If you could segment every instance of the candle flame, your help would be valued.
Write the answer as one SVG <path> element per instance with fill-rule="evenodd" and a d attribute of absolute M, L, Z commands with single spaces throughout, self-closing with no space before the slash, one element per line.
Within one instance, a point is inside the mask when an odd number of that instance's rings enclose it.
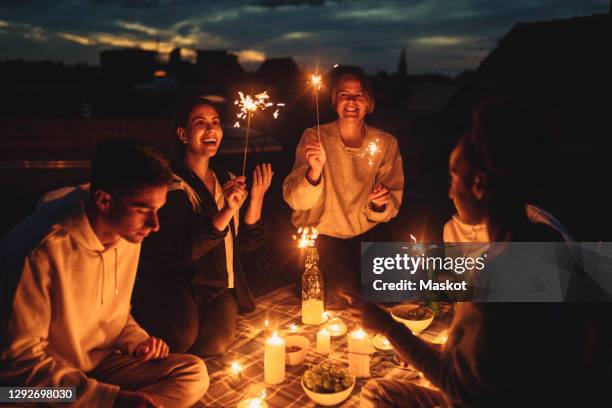
<path fill-rule="evenodd" d="M 289 325 L 288 326 L 290 331 L 295 332 L 298 330 L 298 326 L 294 323 L 293 323 Z"/>
<path fill-rule="evenodd" d="M 265 326 L 268 327 L 269 323 L 268 319 L 266 319 L 264 323 Z"/>
<path fill-rule="evenodd" d="M 230 369 L 230 373 L 234 375 L 235 375 L 239 374 L 242 370 L 242 365 L 239 363 L 235 361 L 233 362 L 232 363 Z"/>
<path fill-rule="evenodd" d="M 410 234 L 410 238 L 412 239 L 415 244 L 418 243 L 417 239 L 413 236 L 415 235 Z"/>
<path fill-rule="evenodd" d="M 359 329 L 353 332 L 353 336 L 361 339 L 367 336 L 366 332 L 362 329 L 364 328 L 359 328 Z"/>
<path fill-rule="evenodd" d="M 340 327 L 339 324 L 333 324 L 330 326 L 330 330 L 332 330 L 334 332 L 338 332 L 340 331 Z"/>
<path fill-rule="evenodd" d="M 329 335 L 329 330 L 328 332 L 327 328 L 324 328 L 320 330 L 320 333 L 324 335 Z"/>
<path fill-rule="evenodd" d="M 292 235 L 293 240 L 298 241 L 298 248 L 303 248 L 314 247 L 316 240 L 318 236 L 318 230 L 314 227 L 299 227 L 297 231 L 298 235 Z"/>

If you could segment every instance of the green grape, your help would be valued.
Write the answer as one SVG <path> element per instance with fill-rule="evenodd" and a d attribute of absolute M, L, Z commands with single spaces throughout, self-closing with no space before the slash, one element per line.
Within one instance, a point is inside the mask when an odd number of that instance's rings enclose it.
<path fill-rule="evenodd" d="M 324 379 L 322 386 L 323 384 L 323 388 L 327 390 L 331 390 L 332 389 L 330 381 L 326 379 L 325 381 Z"/>
<path fill-rule="evenodd" d="M 350 387 L 352 385 L 352 381 L 350 377 L 345 377 L 342 381 L 342 385 L 346 388 Z"/>
<path fill-rule="evenodd" d="M 337 383 L 336 383 L 333 388 L 334 388 L 334 392 L 339 392 L 343 390 L 343 388 L 341 384 Z"/>
<path fill-rule="evenodd" d="M 312 380 L 310 379 L 306 379 L 305 381 L 305 385 L 308 389 L 312 390 L 314 386 L 314 384 Z"/>
<path fill-rule="evenodd" d="M 323 380 L 321 376 L 319 375 L 315 375 L 314 379 L 314 383 L 318 386 L 320 386 L 322 384 Z"/>
<path fill-rule="evenodd" d="M 346 373 L 344 369 L 339 369 L 338 372 L 338 377 L 341 379 L 345 377 L 346 375 Z"/>

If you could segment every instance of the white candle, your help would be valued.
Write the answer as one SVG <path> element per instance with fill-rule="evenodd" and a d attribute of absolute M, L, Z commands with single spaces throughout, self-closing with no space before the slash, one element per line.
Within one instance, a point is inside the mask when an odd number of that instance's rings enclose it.
<path fill-rule="evenodd" d="M 278 336 L 275 331 L 272 336 L 265 341 L 264 358 L 264 378 L 266 383 L 271 384 L 278 384 L 283 382 L 285 377 L 285 340 Z"/>
<path fill-rule="evenodd" d="M 330 334 L 328 330 L 324 328 L 317 332 L 317 352 L 326 355 L 330 353 Z"/>
<path fill-rule="evenodd" d="M 369 349 L 370 347 L 367 333 L 361 328 L 350 333 L 348 337 L 349 365 L 349 372 L 357 377 L 369 377 Z"/>

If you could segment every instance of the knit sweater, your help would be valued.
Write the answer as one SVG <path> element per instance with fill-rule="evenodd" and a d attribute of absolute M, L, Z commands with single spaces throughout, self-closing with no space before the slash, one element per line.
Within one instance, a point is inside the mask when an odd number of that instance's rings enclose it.
<path fill-rule="evenodd" d="M 305 144 L 317 138 L 316 128 L 310 128 L 305 131 L 296 150 L 296 158 L 292 171 L 283 182 L 283 195 L 285 200 L 293 210 L 292 222 L 295 227 L 306 226 L 316 226 L 320 234 L 338 238 L 349 238 L 362 234 L 380 223 L 389 221 L 397 215 L 402 201 L 404 181 L 402 161 L 396 138 L 390 134 L 378 129 L 368 126 L 364 140 L 359 148 L 347 147 L 340 137 L 338 122 L 334 122 L 320 126 L 320 139 L 326 154 L 326 162 L 323 168 L 320 182 L 314 186 L 306 179 L 306 173 L 309 167 L 305 153 Z M 382 212 L 373 211 L 368 197 L 378 183 L 390 190 L 390 202 Z M 367 148 L 372 143 L 376 143 L 379 150 L 371 156 Z"/>

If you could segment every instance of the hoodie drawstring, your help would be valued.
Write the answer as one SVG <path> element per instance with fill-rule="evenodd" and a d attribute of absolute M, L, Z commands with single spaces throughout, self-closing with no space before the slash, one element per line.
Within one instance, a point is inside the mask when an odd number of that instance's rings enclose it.
<path fill-rule="evenodd" d="M 101 297 L 101 305 L 105 304 L 104 303 L 104 296 L 105 274 L 105 266 L 104 257 L 102 252 L 98 252 L 100 259 L 100 266 L 102 278 L 100 287 Z M 118 257 L 118 253 L 117 248 L 114 248 L 114 253 L 115 257 L 114 264 L 114 295 L 117 296 L 118 292 L 117 285 Z"/>
<path fill-rule="evenodd" d="M 101 282 L 101 305 L 103 305 L 104 301 L 104 291 L 105 273 L 105 269 L 104 258 L 102 252 L 98 252 L 101 261 L 100 264 L 102 277 Z"/>
<path fill-rule="evenodd" d="M 118 256 L 118 252 L 117 248 L 114 248 L 115 259 L 114 268 L 114 289 L 115 295 L 116 297 L 118 293 L 117 284 L 117 268 Z"/>

